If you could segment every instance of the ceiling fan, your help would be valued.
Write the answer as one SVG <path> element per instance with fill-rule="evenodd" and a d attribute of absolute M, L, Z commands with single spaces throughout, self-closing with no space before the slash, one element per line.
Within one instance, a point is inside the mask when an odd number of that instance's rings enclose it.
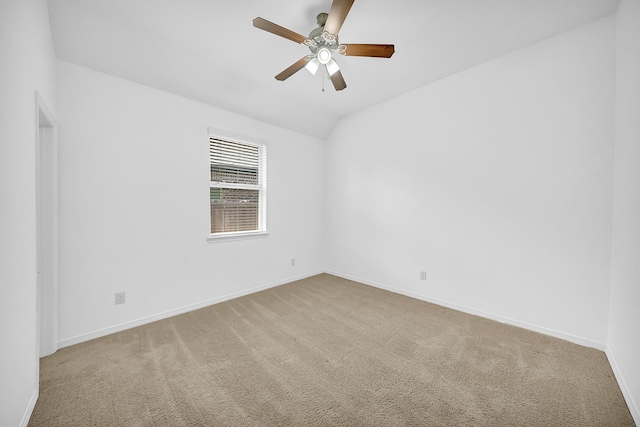
<path fill-rule="evenodd" d="M 355 0 L 333 0 L 329 13 L 320 13 L 317 17 L 318 28 L 313 29 L 308 38 L 300 34 L 259 17 L 253 19 L 253 26 L 304 45 L 310 49 L 311 54 L 302 58 L 274 77 L 280 81 L 284 81 L 303 68 L 315 75 L 321 65 L 325 67 L 327 72 L 330 77 L 335 89 L 339 92 L 347 87 L 338 65 L 333 56 L 335 52 L 345 56 L 356 56 L 390 58 L 395 51 L 394 44 L 339 44 L 338 33 L 344 22 Z"/>

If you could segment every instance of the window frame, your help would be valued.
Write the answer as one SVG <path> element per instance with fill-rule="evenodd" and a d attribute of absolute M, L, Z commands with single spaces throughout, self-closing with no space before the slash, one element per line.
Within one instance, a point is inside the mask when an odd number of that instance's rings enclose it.
<path fill-rule="evenodd" d="M 258 185 L 223 183 L 215 182 L 210 179 L 209 194 L 212 188 L 247 189 L 253 189 L 258 190 L 258 229 L 256 230 L 211 233 L 211 214 L 209 217 L 209 233 L 207 239 L 208 243 L 258 238 L 262 238 L 268 236 L 267 219 L 267 141 L 256 138 L 238 134 L 223 130 L 209 127 L 208 131 L 209 147 L 212 139 L 216 139 L 224 141 L 250 145 L 258 147 L 259 153 Z M 210 156 L 209 169 L 211 169 L 211 158 Z"/>

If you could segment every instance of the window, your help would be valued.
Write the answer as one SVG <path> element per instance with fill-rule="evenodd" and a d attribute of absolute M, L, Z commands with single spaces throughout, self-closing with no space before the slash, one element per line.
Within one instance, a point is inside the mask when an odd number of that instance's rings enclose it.
<path fill-rule="evenodd" d="M 210 135 L 210 234 L 212 238 L 223 237 L 239 237 L 245 235 L 253 235 L 266 233 L 266 146 Z"/>

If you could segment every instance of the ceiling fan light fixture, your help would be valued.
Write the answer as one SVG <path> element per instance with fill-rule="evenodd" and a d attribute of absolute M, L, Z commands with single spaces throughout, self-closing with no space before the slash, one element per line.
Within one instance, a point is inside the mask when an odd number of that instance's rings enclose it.
<path fill-rule="evenodd" d="M 320 63 L 324 65 L 328 64 L 331 60 L 331 53 L 329 49 L 325 46 L 324 46 L 317 50 L 317 52 L 316 57 Z"/>
<path fill-rule="evenodd" d="M 340 70 L 340 69 L 337 63 L 334 59 L 330 59 L 328 63 L 326 64 L 326 68 L 329 75 L 329 76 L 333 76 L 334 74 Z"/>
<path fill-rule="evenodd" d="M 347 87 L 338 64 L 332 57 L 336 52 L 345 56 L 356 56 L 376 58 L 391 58 L 396 48 L 391 44 L 347 44 L 341 45 L 339 39 L 339 32 L 355 0 L 333 0 L 329 13 L 322 13 L 317 16 L 318 27 L 311 31 L 308 38 L 303 35 L 257 16 L 252 22 L 254 27 L 303 45 L 311 52 L 275 76 L 276 81 L 284 81 L 305 67 L 314 76 L 322 64 L 325 68 L 336 91 L 342 91 Z"/>
<path fill-rule="evenodd" d="M 319 68 L 320 64 L 319 60 L 315 57 L 314 57 L 308 61 L 306 66 L 304 67 L 313 75 L 315 75 Z"/>

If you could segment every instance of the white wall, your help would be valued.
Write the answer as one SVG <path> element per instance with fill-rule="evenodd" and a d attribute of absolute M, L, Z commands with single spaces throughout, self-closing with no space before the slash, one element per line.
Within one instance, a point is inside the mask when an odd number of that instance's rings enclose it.
<path fill-rule="evenodd" d="M 640 347 L 639 331 L 640 326 L 640 243 L 640 0 L 622 0 L 617 15 L 617 91 L 615 138 L 615 156 L 613 246 L 611 298 L 609 321 L 608 355 L 636 422 L 640 422 L 640 365 L 639 361 Z"/>
<path fill-rule="evenodd" d="M 607 341 L 612 200 L 615 20 L 609 17 L 489 62 L 345 118 L 332 133 L 326 157 L 327 269 L 337 274 L 451 306 L 602 348 Z M 427 271 L 428 281 L 419 281 L 419 271 Z"/>
<path fill-rule="evenodd" d="M 270 286 L 317 273 L 323 270 L 321 243 L 323 149 L 321 141 L 176 96 L 64 62 L 58 62 L 59 182 L 60 257 L 59 275 L 60 345 L 64 346 L 209 302 L 226 298 L 260 287 Z M 268 238 L 207 244 L 209 228 L 208 126 L 266 140 L 268 147 Z M 116 306 L 113 299 L 116 292 L 126 292 L 126 304 Z M 296 259 L 295 268 L 290 265 L 291 257 Z"/>
<path fill-rule="evenodd" d="M 36 350 L 36 246 L 35 179 L 36 115 L 35 90 L 39 91 L 49 109 L 54 109 L 54 57 L 46 0 L 1 0 L 0 5 L 0 300 L 2 305 L 0 312 L 0 426 L 16 426 L 27 421 L 37 397 L 38 387 L 38 374 Z"/>

